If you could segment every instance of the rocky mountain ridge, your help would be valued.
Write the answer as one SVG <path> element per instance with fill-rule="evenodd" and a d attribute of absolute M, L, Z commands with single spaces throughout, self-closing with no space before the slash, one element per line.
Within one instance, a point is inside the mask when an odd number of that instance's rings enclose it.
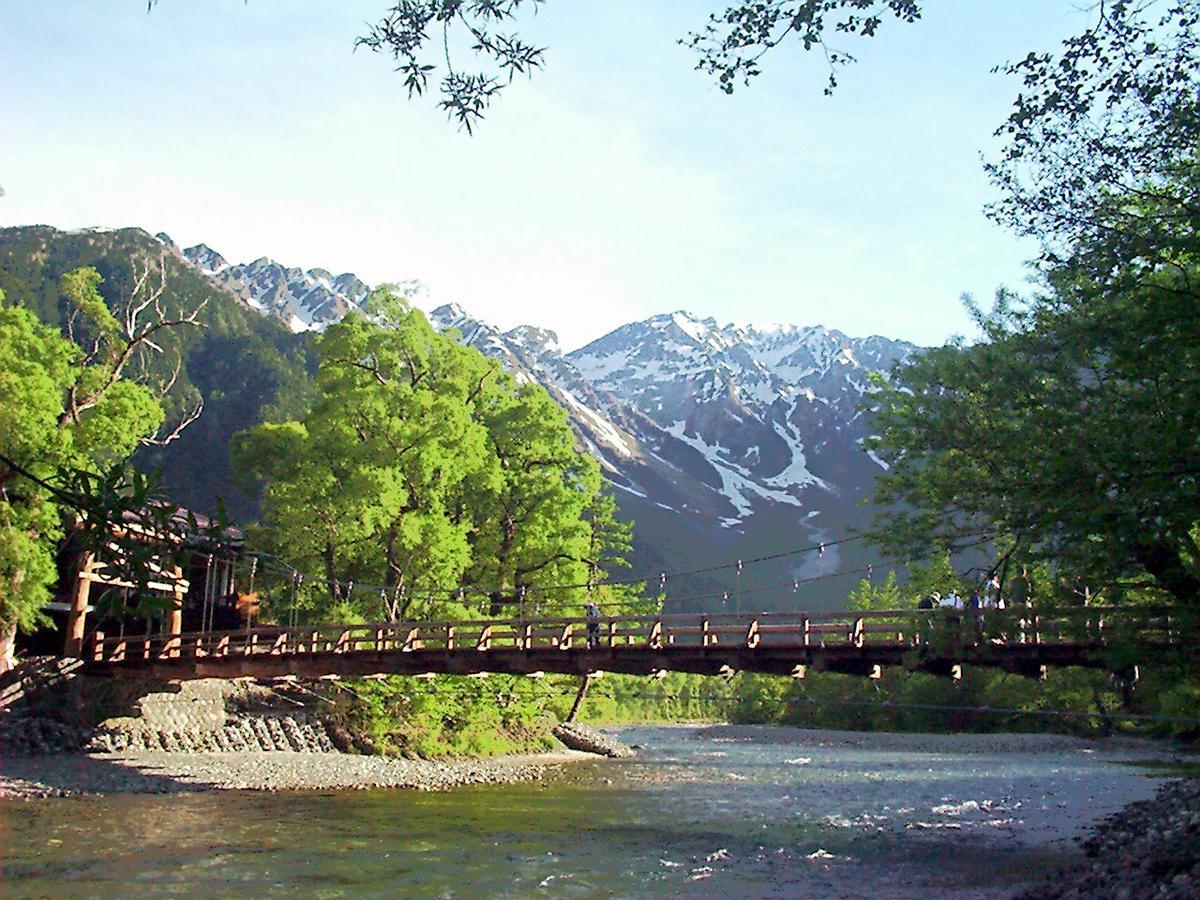
<path fill-rule="evenodd" d="M 625 325 L 579 349 L 564 353 L 555 332 L 529 324 L 504 331 L 450 303 L 426 313 L 435 329 L 456 331 L 463 342 L 498 360 L 519 382 L 542 384 L 566 411 L 582 446 L 595 456 L 613 487 L 623 516 L 636 521 L 633 560 L 638 571 L 703 569 L 714 558 L 754 557 L 842 537 L 864 523 L 870 512 L 864 504 L 884 464 L 865 451 L 861 443 L 870 433 L 868 402 L 872 373 L 883 373 L 919 348 L 880 336 L 857 338 L 819 326 L 724 324 L 680 310 Z M 234 266 L 206 244 L 180 249 L 162 234 L 158 238 L 212 283 L 259 313 L 283 323 L 294 332 L 320 331 L 364 303 L 370 287 L 355 275 L 285 266 L 265 258 Z M 865 548 L 850 544 L 800 559 L 781 558 L 773 567 L 756 566 L 757 579 L 791 580 L 855 569 L 868 561 Z M 672 604 L 694 609 L 699 595 L 737 596 L 738 578 L 717 574 L 684 579 L 678 589 L 691 592 Z M 818 584 L 802 599 L 816 608 L 843 604 L 848 580 L 826 599 Z M 757 593 L 763 608 L 800 602 L 793 592 L 776 598 Z"/>
<path fill-rule="evenodd" d="M 236 296 L 253 309 L 280 320 L 293 332 L 319 331 L 342 318 L 352 309 L 360 308 L 371 290 L 370 286 L 351 273 L 335 275 L 322 268 L 304 269 L 284 266 L 264 256 L 248 263 L 231 264 L 219 253 L 203 243 L 180 249 L 167 235 L 160 233 L 157 238 L 198 269 L 217 286 Z"/>
<path fill-rule="evenodd" d="M 462 341 L 499 360 L 520 381 L 542 384 L 566 410 L 576 432 L 629 505 L 637 500 L 707 523 L 738 530 L 765 509 L 786 507 L 809 526 L 836 497 L 842 504 L 864 494 L 883 464 L 860 447 L 869 430 L 864 409 L 871 373 L 883 373 L 918 348 L 880 336 L 856 338 L 818 326 L 724 324 L 680 310 L 623 326 L 577 350 L 564 354 L 555 332 L 529 324 L 503 331 L 449 303 L 427 313 L 434 328 L 458 331 Z M 284 266 L 265 257 L 246 264 L 232 264 L 205 243 L 179 250 L 164 234 L 158 237 L 208 278 L 259 312 L 282 321 L 293 331 L 320 331 L 363 303 L 371 288 L 352 274 Z"/>

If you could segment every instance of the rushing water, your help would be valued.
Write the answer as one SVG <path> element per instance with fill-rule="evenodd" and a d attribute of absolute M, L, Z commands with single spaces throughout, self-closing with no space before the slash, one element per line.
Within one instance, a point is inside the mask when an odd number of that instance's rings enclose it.
<path fill-rule="evenodd" d="M 774 732 L 743 729 L 707 734 L 694 729 L 647 728 L 624 731 L 624 739 L 646 747 L 637 760 L 571 764 L 542 783 L 463 788 L 443 793 L 391 791 L 276 794 L 222 793 L 117 796 L 0 804 L 0 893 L 6 897 L 142 895 L 148 893 L 338 896 L 781 896 L 819 897 L 1008 896 L 1021 881 L 1044 874 L 1076 853 L 1072 841 L 1091 821 L 1153 792 L 1158 781 L 1131 768 L 1114 764 L 1110 753 L 1071 749 L 1037 753 L 955 753 L 770 742 Z"/>

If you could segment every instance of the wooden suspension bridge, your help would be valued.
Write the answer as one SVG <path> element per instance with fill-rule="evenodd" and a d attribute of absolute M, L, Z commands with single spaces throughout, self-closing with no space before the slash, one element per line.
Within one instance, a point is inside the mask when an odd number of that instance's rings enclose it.
<path fill-rule="evenodd" d="M 1052 666 L 1110 667 L 1113 647 L 1121 647 L 1127 671 L 1180 640 L 1179 625 L 1168 612 L 1128 607 L 1089 607 L 1039 611 L 1021 607 L 1007 610 L 965 611 L 783 612 L 751 614 L 687 614 L 610 616 L 590 621 L 583 618 L 396 622 L 343 626 L 250 627 L 237 630 L 137 636 L 95 634 L 82 654 L 88 671 L 96 675 L 182 679 L 210 677 L 270 679 L 289 676 L 306 679 L 401 674 L 587 674 L 599 672 L 650 675 L 671 671 L 718 675 L 746 671 L 803 677 L 810 669 L 878 678 L 884 668 L 894 666 L 958 678 L 964 666 L 988 666 L 1037 678 Z"/>

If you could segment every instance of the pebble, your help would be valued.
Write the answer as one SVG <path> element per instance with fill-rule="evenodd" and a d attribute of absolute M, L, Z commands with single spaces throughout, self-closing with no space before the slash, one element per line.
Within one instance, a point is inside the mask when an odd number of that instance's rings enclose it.
<path fill-rule="evenodd" d="M 1131 804 L 1097 825 L 1081 844 L 1090 864 L 1021 895 L 1022 900 L 1049 898 L 1068 900 L 1109 896 L 1118 898 L 1161 897 L 1171 900 L 1192 900 L 1200 895 L 1200 779 L 1186 779 L 1165 784 L 1153 799 Z"/>

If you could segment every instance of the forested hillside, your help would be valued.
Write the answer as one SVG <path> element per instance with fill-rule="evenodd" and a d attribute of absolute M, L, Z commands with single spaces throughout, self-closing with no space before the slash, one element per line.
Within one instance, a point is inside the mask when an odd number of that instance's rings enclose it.
<path fill-rule="evenodd" d="M 0 229 L 0 285 L 9 303 L 30 308 L 44 322 L 65 329 L 70 311 L 59 287 L 62 275 L 81 266 L 93 266 L 104 279 L 98 290 L 110 305 L 132 292 L 136 259 L 163 260 L 164 306 L 174 310 L 204 305 L 198 317 L 201 328 L 173 329 L 166 333 L 154 378 L 160 382 L 170 377 L 174 359 L 182 362 L 177 379 L 165 402 L 168 419 L 177 421 L 203 401 L 203 413 L 168 446 L 143 448 L 135 459 L 144 469 L 163 468 L 164 487 L 181 504 L 210 513 L 221 496 L 235 519 L 247 520 L 257 511 L 253 495 L 242 488 L 229 466 L 229 442 L 234 433 L 260 422 L 286 419 L 302 410 L 311 387 L 312 347 L 306 336 L 294 334 L 274 320 L 265 318 L 210 282 L 166 244 L 141 229 L 62 231 L 43 226 Z"/>

